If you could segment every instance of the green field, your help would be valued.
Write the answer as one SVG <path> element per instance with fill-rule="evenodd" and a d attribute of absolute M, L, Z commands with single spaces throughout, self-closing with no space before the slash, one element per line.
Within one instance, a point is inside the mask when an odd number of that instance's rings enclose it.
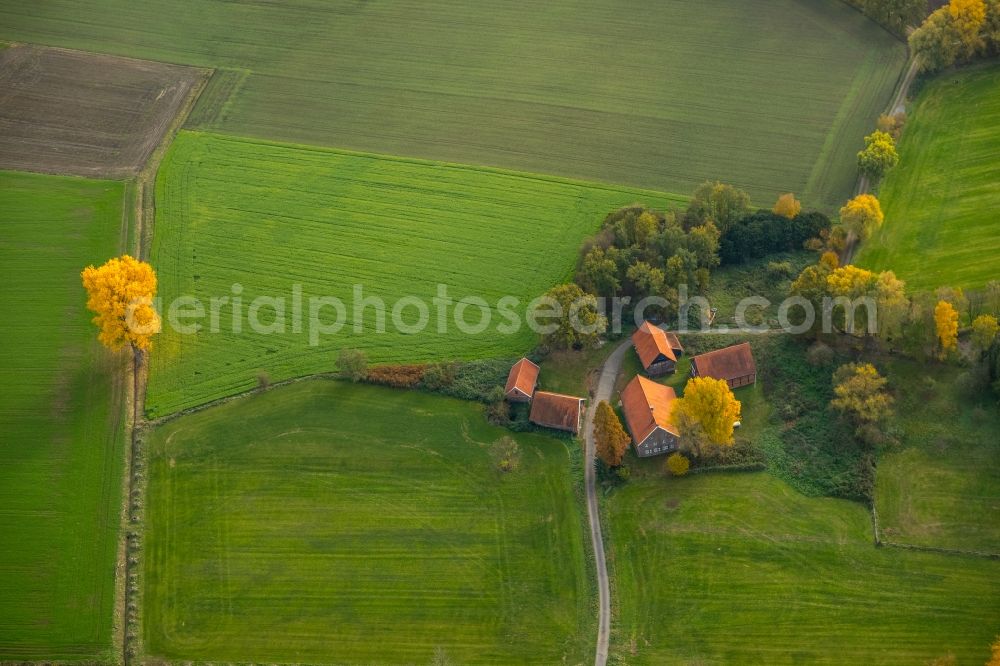
<path fill-rule="evenodd" d="M 842 500 L 807 498 L 766 473 L 691 476 L 680 480 L 659 478 L 632 482 L 606 500 L 606 516 L 616 616 L 612 639 L 613 663 L 626 664 L 736 663 L 923 664 L 941 655 L 954 654 L 961 665 L 986 662 L 1000 615 L 1000 562 L 979 558 L 922 553 L 872 546 L 870 520 L 862 505 Z"/>
<path fill-rule="evenodd" d="M 119 238 L 123 189 L 122 183 L 0 172 L 0 208 L 4 229 L 0 245 L 0 302 L 6 317 L 0 332 L 0 365 L 5 378 L 0 397 L 0 587 L 0 661 L 107 659 L 111 649 L 116 540 L 121 493 L 123 431 L 113 394 L 123 394 L 112 378 L 120 361 L 98 346 L 78 274 L 84 266 L 115 254 Z"/>
<path fill-rule="evenodd" d="M 890 269 L 907 282 L 909 289 L 933 289 L 939 286 L 979 287 L 1000 275 L 1000 254 L 997 250 L 997 239 L 1000 235 L 1000 160 L 1000 65 L 992 64 L 941 74 L 926 85 L 918 95 L 900 141 L 900 164 L 887 175 L 879 193 L 886 220 L 881 230 L 862 246 L 855 262 L 865 267 L 881 270 Z"/>
<path fill-rule="evenodd" d="M 183 335 L 167 325 L 152 356 L 147 408 L 152 415 L 162 415 L 254 386 L 259 369 L 267 370 L 273 380 L 334 369 L 337 348 L 361 347 L 375 363 L 514 356 L 531 350 L 538 337 L 525 325 L 512 335 L 497 331 L 505 319 L 495 310 L 485 332 L 465 335 L 452 321 L 456 307 L 449 306 L 443 332 L 439 332 L 435 297 L 439 284 L 446 284 L 450 298 L 480 297 L 494 308 L 503 295 L 519 297 L 522 306 L 571 274 L 582 238 L 596 229 L 608 211 L 639 200 L 661 207 L 681 201 L 661 194 L 536 176 L 183 132 L 177 137 L 158 174 L 156 227 L 151 260 L 158 272 L 165 305 L 182 294 L 207 299 L 231 295 L 234 282 L 243 286 L 244 329 L 237 333 L 231 323 L 232 307 L 220 308 L 219 333 L 211 333 L 208 320 L 200 334 Z M 378 333 L 374 307 L 354 319 L 353 285 L 361 285 L 364 296 L 382 297 L 390 308 L 405 295 L 426 299 L 429 325 L 420 334 L 407 334 L 386 315 L 386 332 Z M 321 336 L 315 346 L 309 344 L 309 297 L 340 297 L 349 324 L 336 335 Z M 260 295 L 286 298 L 285 334 L 262 335 L 249 330 L 249 304 Z M 303 285 L 302 331 L 293 331 L 292 285 Z M 399 313 L 405 326 L 414 324 L 420 316 L 413 306 Z M 471 307 L 464 316 L 471 325 L 480 322 L 481 310 Z M 332 308 L 320 313 L 322 322 L 332 323 L 337 316 Z M 274 321 L 274 309 L 267 308 L 260 319 Z"/>
<path fill-rule="evenodd" d="M 436 647 L 442 647 L 454 663 L 583 663 L 592 655 L 595 626 L 590 570 L 584 544 L 578 447 L 570 440 L 521 434 L 522 469 L 502 476 L 489 463 L 487 446 L 507 431 L 488 425 L 476 404 L 423 394 L 314 379 L 170 421 L 150 436 L 144 632 L 148 655 L 185 660 L 338 663 L 429 663 Z"/>
<path fill-rule="evenodd" d="M 897 397 L 898 425 L 903 434 L 902 447 L 881 455 L 877 475 L 876 504 L 883 538 L 895 542 L 953 549 L 1000 553 L 1000 447 L 1000 418 L 995 401 L 986 395 L 971 396 L 961 390 L 956 382 L 961 372 L 953 367 L 895 359 L 886 366 L 886 373 Z"/>
<path fill-rule="evenodd" d="M 169 3 L 56 0 L 39 4 L 4 0 L 0 2 L 0 37 L 220 69 L 192 117 L 192 127 L 239 135 L 552 174 L 685 193 L 706 179 L 720 179 L 744 187 L 761 205 L 769 205 L 779 192 L 795 191 L 808 206 L 832 209 L 849 196 L 856 178 L 855 153 L 890 97 L 906 56 L 903 44 L 838 0 L 783 0 L 752 4 L 739 0 L 724 0 L 707 5 L 676 0 L 653 3 L 556 0 L 544 3 L 498 2 L 373 3 L 356 0 L 235 3 L 186 0 Z"/>

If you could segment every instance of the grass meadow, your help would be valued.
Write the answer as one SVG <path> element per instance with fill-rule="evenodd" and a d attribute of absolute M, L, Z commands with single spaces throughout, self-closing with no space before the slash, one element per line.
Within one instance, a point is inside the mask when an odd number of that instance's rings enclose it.
<path fill-rule="evenodd" d="M 1000 65 L 995 62 L 940 74 L 925 85 L 918 95 L 901 138 L 899 165 L 888 174 L 878 193 L 887 219 L 881 229 L 862 246 L 855 262 L 870 269 L 892 269 L 911 289 L 930 290 L 940 286 L 979 287 L 1000 275 L 1000 255 L 995 250 L 1000 232 L 1000 165 L 996 158 L 1000 150 Z"/>
<path fill-rule="evenodd" d="M 738 663 L 921 664 L 950 653 L 961 663 L 978 664 L 987 660 L 1000 613 L 1000 561 L 873 547 L 869 515 L 861 504 L 830 498 L 808 498 L 766 473 L 697 475 L 678 479 L 659 477 L 633 481 L 604 500 L 616 619 L 612 639 L 612 664 Z"/>
<path fill-rule="evenodd" d="M 486 423 L 479 405 L 438 396 L 312 379 L 172 420 L 149 435 L 150 464 L 146 544 L 145 625 L 146 652 L 153 657 L 206 661 L 340 663 L 429 663 L 438 647 L 455 663 L 583 663 L 592 656 L 595 619 L 591 571 L 584 539 L 579 446 L 574 441 L 532 434 L 516 435 L 521 447 L 521 469 L 501 476 L 489 463 L 488 445 L 509 432 Z"/>
<path fill-rule="evenodd" d="M 0 397 L 0 611 L 0 661 L 110 659 L 114 590 L 115 554 L 121 492 L 123 432 L 120 406 L 113 401 L 113 377 L 120 359 L 98 346 L 78 274 L 87 263 L 98 262 L 117 251 L 122 214 L 123 184 L 115 182 L 0 172 L 0 206 L 4 227 L 0 258 L 4 276 L 0 283 L 0 301 L 5 317 L 0 333 L 0 365 L 5 378 Z"/>
<path fill-rule="evenodd" d="M 238 135 L 528 171 L 684 193 L 706 179 L 720 179 L 747 189 L 759 205 L 770 205 L 779 192 L 795 191 L 807 206 L 833 209 L 850 195 L 856 178 L 855 153 L 888 100 L 906 59 L 905 45 L 838 0 L 779 0 L 760 4 L 723 0 L 708 5 L 680 1 L 644 3 L 556 0 L 544 3 L 493 2 L 383 3 L 350 2 L 220 3 L 186 0 L 169 4 L 106 0 L 82 4 L 73 0 L 53 0 L 42 5 L 0 1 L 0 37 L 219 69 L 192 117 L 191 127 Z"/>
<path fill-rule="evenodd" d="M 883 538 L 894 542 L 960 550 L 1000 553 L 1000 435 L 1000 415 L 995 402 L 987 395 L 970 395 L 959 378 L 961 371 L 949 366 L 893 358 L 883 366 L 897 399 L 898 426 L 902 433 L 902 445 L 897 449 L 884 452 L 879 460 L 875 498 Z"/>
<path fill-rule="evenodd" d="M 466 335 L 450 322 L 441 333 L 432 300 L 441 282 L 454 300 L 476 295 L 494 307 L 503 295 L 521 298 L 521 308 L 572 273 L 581 240 L 614 208 L 638 201 L 659 207 L 678 204 L 681 199 L 652 192 L 590 184 L 538 176 L 184 132 L 177 137 L 160 170 L 157 189 L 157 217 L 151 261 L 160 274 L 160 292 L 166 304 L 185 293 L 205 299 L 232 295 L 232 284 L 241 284 L 244 310 L 258 294 L 286 298 L 286 334 L 262 335 L 250 331 L 244 311 L 244 331 L 236 332 L 231 324 L 232 306 L 220 309 L 220 333 L 201 332 L 186 336 L 166 326 L 152 355 L 147 408 L 152 415 L 163 415 L 252 387 L 262 369 L 274 380 L 334 369 L 338 348 L 363 348 L 372 363 L 403 363 L 447 359 L 515 356 L 532 349 L 538 336 L 526 326 L 508 336 L 496 330 L 505 321 L 497 310 L 487 331 Z M 387 332 L 377 334 L 375 310 L 369 307 L 356 321 L 352 305 L 354 284 L 362 285 L 364 295 L 383 297 L 390 307 L 405 295 L 424 298 L 431 309 L 427 329 L 414 335 L 399 331 L 387 314 Z M 335 296 L 345 301 L 348 327 L 309 346 L 308 296 Z M 302 284 L 304 321 L 301 332 L 292 331 L 291 292 L 295 283 Z M 418 312 L 411 307 L 401 313 L 406 324 L 417 322 Z M 480 310 L 472 307 L 464 317 L 471 323 L 479 322 Z M 331 308 L 322 313 L 323 322 L 332 322 L 336 314 Z M 275 310 L 267 308 L 260 319 L 273 322 Z"/>

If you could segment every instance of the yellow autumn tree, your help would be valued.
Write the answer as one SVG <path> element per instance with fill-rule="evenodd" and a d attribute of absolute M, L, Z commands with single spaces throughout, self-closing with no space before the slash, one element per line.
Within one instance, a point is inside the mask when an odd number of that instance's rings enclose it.
<path fill-rule="evenodd" d="M 87 308 L 96 314 L 92 321 L 100 328 L 98 340 L 111 350 L 118 350 L 127 345 L 135 352 L 146 351 L 152 347 L 151 337 L 160 331 L 160 318 L 152 306 L 157 287 L 156 276 L 152 266 L 127 255 L 109 260 L 100 267 L 89 266 L 81 273 L 83 285 L 88 294 Z"/>
<path fill-rule="evenodd" d="M 690 465 L 690 460 L 685 456 L 678 452 L 674 452 L 666 459 L 666 467 L 669 473 L 675 476 L 683 476 L 688 472 Z"/>
<path fill-rule="evenodd" d="M 861 194 L 848 201 L 839 211 L 841 223 L 862 240 L 868 239 L 874 231 L 883 224 L 884 216 L 878 199 L 870 194 Z"/>
<path fill-rule="evenodd" d="M 934 312 L 934 317 L 936 333 L 941 347 L 941 357 L 944 358 L 948 352 L 957 348 L 958 324 L 958 314 L 954 307 L 949 302 L 942 300 L 937 303 Z"/>
<path fill-rule="evenodd" d="M 617 467 L 621 465 L 624 454 L 631 440 L 610 404 L 606 401 L 600 401 L 597 406 L 594 418 L 594 436 L 596 453 L 604 463 L 610 467 Z"/>
<path fill-rule="evenodd" d="M 1000 635 L 998 635 L 992 644 L 991 649 L 991 658 L 986 664 L 986 666 L 1000 666 Z"/>
<path fill-rule="evenodd" d="M 779 196 L 772 210 L 775 214 L 780 215 L 789 219 L 794 219 L 801 211 L 801 204 L 792 193 L 787 193 Z"/>
<path fill-rule="evenodd" d="M 706 377 L 695 377 L 688 381 L 682 398 L 678 398 L 674 403 L 670 417 L 673 424 L 678 427 L 682 439 L 699 455 L 705 443 L 727 446 L 734 444 L 733 432 L 735 423 L 741 418 L 741 405 L 725 381 Z"/>
<path fill-rule="evenodd" d="M 948 11 L 953 29 L 961 45 L 958 57 L 968 58 L 984 48 L 984 43 L 980 31 L 986 19 L 986 7 L 983 0 L 951 0 L 948 6 Z"/>

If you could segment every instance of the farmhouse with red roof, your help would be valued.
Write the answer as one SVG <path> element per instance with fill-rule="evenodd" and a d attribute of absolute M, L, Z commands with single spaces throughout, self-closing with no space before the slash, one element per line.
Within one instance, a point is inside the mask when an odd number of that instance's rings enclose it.
<path fill-rule="evenodd" d="M 670 421 L 670 416 L 676 396 L 674 389 L 637 375 L 629 383 L 621 393 L 621 402 L 628 429 L 632 437 L 637 455 L 641 457 L 646 457 L 676 450 L 679 433 L 676 427 Z"/>
<path fill-rule="evenodd" d="M 691 376 L 696 377 L 708 377 L 725 380 L 731 388 L 735 388 L 755 384 L 757 371 L 749 342 L 743 343 L 692 357 L 691 362 Z"/>

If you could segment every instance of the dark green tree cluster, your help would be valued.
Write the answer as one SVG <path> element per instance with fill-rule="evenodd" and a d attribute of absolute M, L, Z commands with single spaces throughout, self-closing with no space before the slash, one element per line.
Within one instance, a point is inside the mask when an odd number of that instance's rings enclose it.
<path fill-rule="evenodd" d="M 918 25 L 927 14 L 928 8 L 927 0 L 848 0 L 849 3 L 858 8 L 867 16 L 898 36 L 904 36 L 908 27 Z"/>
<path fill-rule="evenodd" d="M 830 231 L 831 221 L 827 216 L 817 211 L 802 213 L 791 219 L 768 210 L 763 209 L 742 217 L 728 228 L 720 238 L 719 256 L 722 264 L 737 264 L 753 258 L 760 258 L 773 253 L 802 249 L 806 241 L 815 238 L 819 238 Z"/>

